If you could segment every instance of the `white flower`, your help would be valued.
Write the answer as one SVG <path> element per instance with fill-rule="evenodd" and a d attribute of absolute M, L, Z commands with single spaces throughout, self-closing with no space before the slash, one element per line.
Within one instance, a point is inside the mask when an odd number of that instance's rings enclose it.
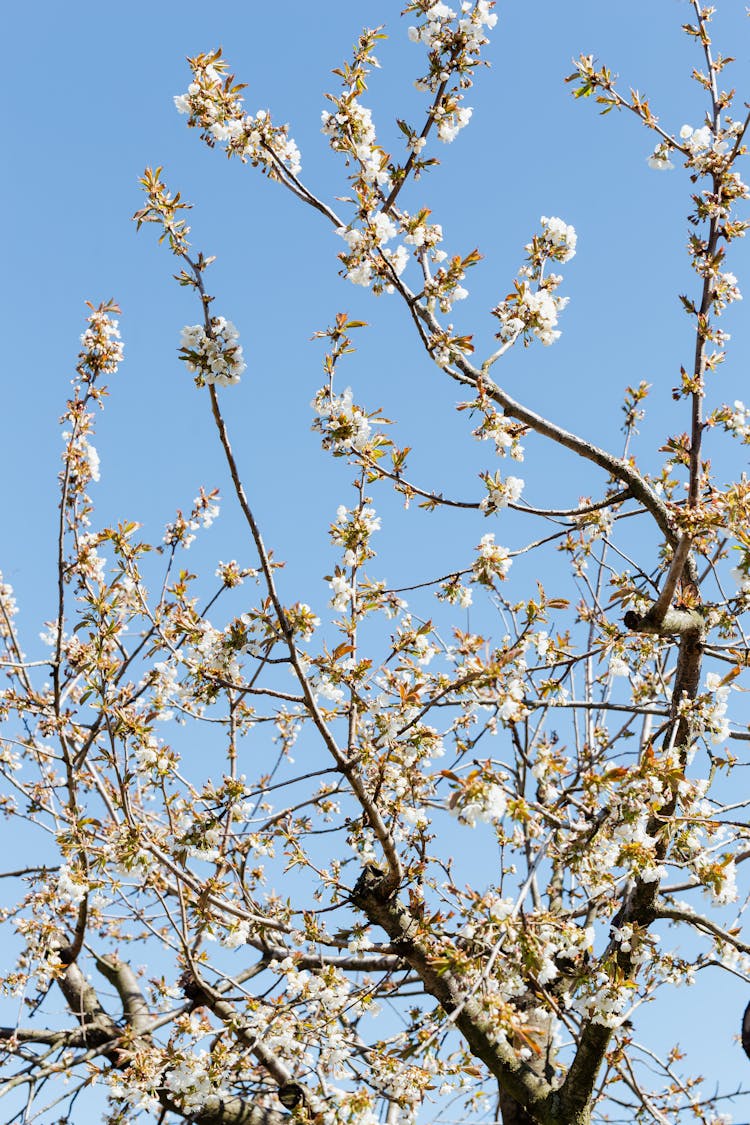
<path fill-rule="evenodd" d="M 512 562 L 507 548 L 495 544 L 493 532 L 483 536 L 477 548 L 478 556 L 473 565 L 474 580 L 481 583 L 491 585 L 494 577 L 505 578 Z"/>
<path fill-rule="evenodd" d="M 551 256 L 561 262 L 566 262 L 573 258 L 576 251 L 577 235 L 573 226 L 556 217 L 550 217 L 542 216 L 540 220 L 543 228 L 543 239 L 552 249 Z"/>
<path fill-rule="evenodd" d="M 667 142 L 663 142 L 658 145 L 647 159 L 648 166 L 655 170 L 665 170 L 672 169 L 674 166 L 670 160 L 669 155 L 671 150 L 670 146 Z"/>
<path fill-rule="evenodd" d="M 716 744 L 726 741 L 730 735 L 729 721 L 726 715 L 731 687 L 726 684 L 722 684 L 722 678 L 718 673 L 710 672 L 706 674 L 706 690 L 711 698 L 706 702 L 699 703 L 697 711 L 697 717 L 701 726 L 710 733 L 712 743 Z"/>
<path fill-rule="evenodd" d="M 524 690 L 523 681 L 517 676 L 506 685 L 506 693 L 501 703 L 499 711 L 500 717 L 507 722 L 517 722 L 522 720 L 528 712 L 524 702 Z"/>
<path fill-rule="evenodd" d="M 343 688 L 336 684 L 326 674 L 321 674 L 317 682 L 314 686 L 315 694 L 336 704 L 340 703 L 345 698 L 345 692 Z"/>
<path fill-rule="evenodd" d="M 249 922 L 243 919 L 239 921 L 237 925 L 230 927 L 223 938 L 222 943 L 226 948 L 233 949 L 238 947 L 247 943 L 249 935 Z"/>
<path fill-rule="evenodd" d="M 724 141 L 714 144 L 714 135 L 708 124 L 696 129 L 686 124 L 680 130 L 680 136 L 693 155 L 701 153 L 712 147 L 719 153 L 726 151 L 729 145 Z"/>
<path fill-rule="evenodd" d="M 357 265 L 351 268 L 347 274 L 348 279 L 354 284 L 366 287 L 370 285 L 372 278 L 372 267 L 368 261 L 364 260 Z"/>
<path fill-rule="evenodd" d="M 438 137 L 444 143 L 451 143 L 458 134 L 460 130 L 468 124 L 473 112 L 472 108 L 468 107 L 460 107 L 452 112 L 446 113 L 437 120 L 438 130 Z"/>
<path fill-rule="evenodd" d="M 345 240 L 351 251 L 356 250 L 363 239 L 363 234 L 358 228 L 351 228 L 339 227 L 335 232 Z"/>
<path fill-rule="evenodd" d="M 379 211 L 371 220 L 371 224 L 375 231 L 377 243 L 382 246 L 396 235 L 397 231 L 396 225 L 388 216 Z"/>
<path fill-rule="evenodd" d="M 77 905 L 84 899 L 89 888 L 87 882 L 81 882 L 78 875 L 75 875 L 67 864 L 63 864 L 59 870 L 57 880 L 57 896 L 62 903 Z"/>
<path fill-rule="evenodd" d="M 491 785 L 488 789 L 485 798 L 485 806 L 483 818 L 490 821 L 501 820 L 505 814 L 507 806 L 507 799 L 504 790 L 498 785 Z"/>
<path fill-rule="evenodd" d="M 409 260 L 409 253 L 403 245 L 398 245 L 394 251 L 386 251 L 385 253 L 391 267 L 397 276 L 401 276 Z"/>
<path fill-rule="evenodd" d="M 511 341 L 522 333 L 527 334 L 527 342 L 534 335 L 547 347 L 557 340 L 561 334 L 557 328 L 558 314 L 567 306 L 568 298 L 554 296 L 549 283 L 553 280 L 550 276 L 547 280 L 548 284 L 534 290 L 526 280 L 517 284 L 517 291 L 510 300 L 503 301 L 493 312 L 501 321 L 499 337 L 505 341 Z"/>
<path fill-rule="evenodd" d="M 353 402 L 353 391 L 348 386 L 340 396 L 332 394 L 326 386 L 319 391 L 312 403 L 319 417 L 314 426 L 324 434 L 324 448 L 330 448 L 337 452 L 350 447 L 357 452 L 363 451 L 369 442 L 372 432 L 372 427 L 364 411 Z"/>
<path fill-rule="evenodd" d="M 511 504 L 515 504 L 519 500 L 524 488 L 524 480 L 511 475 L 503 479 L 497 472 L 494 476 L 488 475 L 483 478 L 487 490 L 487 494 L 480 503 L 482 510 L 488 515 Z"/>
<path fill-rule="evenodd" d="M 725 905 L 733 902 L 737 900 L 738 895 L 736 883 L 736 866 L 734 861 L 732 860 L 723 867 L 723 879 L 721 888 L 714 892 L 715 901 L 720 905 Z"/>
<path fill-rule="evenodd" d="M 731 573 L 737 584 L 739 594 L 743 596 L 750 594 L 750 575 L 740 567 L 732 568 Z"/>
<path fill-rule="evenodd" d="M 540 968 L 536 973 L 536 978 L 539 984 L 544 985 L 555 979 L 559 975 L 559 971 L 551 956 L 548 955 L 543 958 Z"/>
<path fill-rule="evenodd" d="M 502 820 L 507 808 L 507 799 L 503 788 L 497 784 L 490 783 L 479 786 L 473 786 L 463 800 L 452 800 L 450 806 L 451 812 L 463 823 L 475 828 L 477 820 L 493 823 Z"/>
<path fill-rule="evenodd" d="M 243 358 L 242 348 L 238 343 L 239 335 L 234 325 L 223 317 L 214 317 L 211 321 L 211 335 L 209 336 L 202 325 L 185 326 L 182 331 L 180 350 L 188 370 L 197 373 L 196 381 L 198 385 L 211 384 L 226 386 L 238 383 L 241 375 L 246 368 Z"/>
<path fill-rule="evenodd" d="M 750 409 L 741 400 L 735 400 L 734 405 L 734 410 L 724 424 L 726 429 L 740 437 L 745 441 L 750 441 Z"/>
<path fill-rule="evenodd" d="M 275 128 L 266 110 L 259 110 L 254 115 L 244 113 L 243 98 L 224 81 L 227 67 L 223 60 L 210 63 L 198 59 L 193 61 L 193 79 L 186 93 L 173 98 L 177 112 L 190 115 L 190 124 L 199 124 L 203 131 L 204 139 L 225 143 L 228 156 L 235 155 L 266 168 L 273 167 L 272 153 L 294 175 L 299 173 L 301 166 L 299 150 L 293 139 L 289 137 L 286 124 Z"/>
<path fill-rule="evenodd" d="M 610 675 L 621 677 L 629 677 L 630 673 L 630 669 L 627 663 L 620 657 L 616 655 L 613 655 L 610 660 L 609 669 Z"/>
<path fill-rule="evenodd" d="M 333 596 L 330 604 L 334 609 L 343 611 L 347 610 L 354 596 L 354 590 L 344 574 L 339 574 L 333 576 L 329 583 L 333 592 Z"/>

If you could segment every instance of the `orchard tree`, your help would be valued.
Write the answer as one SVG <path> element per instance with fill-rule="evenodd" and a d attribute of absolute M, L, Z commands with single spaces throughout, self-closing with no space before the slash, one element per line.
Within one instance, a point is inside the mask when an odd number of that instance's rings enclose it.
<path fill-rule="evenodd" d="M 231 430 L 264 425 L 237 405 L 245 362 L 238 332 L 211 287 L 208 248 L 196 248 L 183 198 L 160 168 L 145 170 L 137 226 L 154 228 L 194 309 L 179 341 L 187 394 L 202 396 L 225 459 L 227 503 L 237 514 L 237 557 L 201 579 L 190 571 L 189 545 L 218 515 L 219 493 L 207 489 L 150 545 L 134 522 L 99 526 L 91 493 L 100 473 L 93 428 L 123 354 L 114 301 L 91 306 L 63 419 L 56 594 L 44 661 L 27 660 L 11 585 L 0 586 L 3 809 L 10 850 L 44 858 L 6 864 L 2 919 L 16 963 L 5 962 L 4 989 L 17 1016 L 0 1030 L 9 1121 L 195 1122 L 199 1125 L 398 1125 L 445 1114 L 522 1125 L 584 1125 L 596 1121 L 727 1123 L 725 1099 L 742 1097 L 741 1084 L 718 1090 L 701 1059 L 683 1058 L 676 1031 L 638 1032 L 644 1003 L 656 1001 L 667 1025 L 672 987 L 723 971 L 750 979 L 750 944 L 742 936 L 737 884 L 750 850 L 740 759 L 750 734 L 737 707 L 749 649 L 743 616 L 750 605 L 750 483 L 740 469 L 750 437 L 750 408 L 722 402 L 720 379 L 728 338 L 719 318 L 741 294 L 727 258 L 748 226 L 736 209 L 750 194 L 739 173 L 748 118 L 725 83 L 726 58 L 711 43 L 712 8 L 686 4 L 705 113 L 694 123 L 670 122 L 590 55 L 579 57 L 567 83 L 583 109 L 624 110 L 652 133 L 652 169 L 684 166 L 691 289 L 680 297 L 694 340 L 690 356 L 675 355 L 674 418 L 662 436 L 660 471 L 641 469 L 634 451 L 649 385 L 636 377 L 624 391 L 624 445 L 608 451 L 511 397 L 503 387 L 503 359 L 511 350 L 554 345 L 566 302 L 563 269 L 576 255 L 576 231 L 561 217 L 543 215 L 491 308 L 497 345 L 483 356 L 459 320 L 477 250 L 448 248 L 426 192 L 440 142 L 452 143 L 472 117 L 466 101 L 498 18 L 491 0 L 412 0 L 406 7 L 425 105 L 422 121 L 398 120 L 403 145 L 393 154 L 380 147 L 369 103 L 382 28 L 362 32 L 330 95 L 321 130 L 341 169 L 341 193 L 329 201 L 312 193 L 288 127 L 248 108 L 220 49 L 189 59 L 190 81 L 174 103 L 202 140 L 275 181 L 298 201 L 288 221 L 325 223 L 336 237 L 341 277 L 400 305 L 437 377 L 456 384 L 452 459 L 478 440 L 486 465 L 469 500 L 410 474 L 409 446 L 397 447 L 373 386 L 352 390 L 363 323 L 337 311 L 320 333 L 323 373 L 310 416 L 338 480 L 327 534 L 337 557 L 314 608 L 298 595 L 255 516 L 257 495 L 275 481 L 244 479 Z M 398 580 L 385 581 L 376 556 L 383 509 L 393 490 L 413 514 L 450 520 L 454 570 L 436 574 L 427 558 L 402 557 Z M 590 493 L 566 509 L 531 507 L 518 471 L 527 438 L 540 459 L 556 448 L 589 468 Z M 706 434 L 726 444 L 727 485 L 712 470 L 703 449 Z M 514 521 L 525 529 L 521 549 L 502 546 Z M 739 990 L 728 1039 L 745 1005 Z"/>

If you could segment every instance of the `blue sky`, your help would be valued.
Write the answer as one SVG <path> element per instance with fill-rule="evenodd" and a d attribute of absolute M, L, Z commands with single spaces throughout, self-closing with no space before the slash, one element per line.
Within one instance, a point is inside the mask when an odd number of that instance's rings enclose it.
<path fill-rule="evenodd" d="M 371 323 L 344 378 L 401 423 L 397 440 L 415 445 L 411 471 L 419 477 L 448 468 L 441 448 L 466 430 L 452 410 L 457 391 L 432 373 L 396 300 L 372 297 L 337 277 L 339 243 L 325 223 L 257 174 L 204 148 L 174 109 L 171 97 L 187 86 L 185 57 L 221 44 L 238 77 L 248 83 L 248 108 L 270 107 L 277 122 L 288 120 L 302 152 L 304 178 L 327 198 L 345 193 L 344 171 L 319 132 L 324 96 L 362 23 L 385 24 L 389 35 L 369 91 L 381 141 L 396 145 L 395 114 L 417 119 L 421 101 L 411 87 L 422 55 L 407 39 L 397 2 L 378 3 L 327 3 L 324 21 L 317 6 L 293 2 L 281 18 L 262 6 L 181 4 L 178 17 L 161 6 L 41 5 L 9 12 L 10 84 L 20 106 L 5 125 L 10 169 L 1 186 L 6 224 L 3 310 L 7 321 L 5 454 L 14 471 L 6 527 L 27 521 L 26 545 L 5 562 L 25 604 L 53 578 L 45 552 L 55 500 L 51 488 L 59 451 L 55 429 L 85 312 L 83 301 L 114 296 L 121 305 L 127 361 L 116 379 L 99 438 L 104 480 L 98 494 L 103 518 L 134 516 L 156 531 L 175 505 L 189 503 L 200 483 L 219 483 L 221 469 L 207 411 L 176 356 L 180 328 L 198 318 L 190 295 L 171 281 L 172 261 L 147 228 L 137 237 L 130 217 L 140 202 L 136 179 L 146 164 L 163 164 L 168 183 L 196 205 L 191 217 L 195 246 L 219 257 L 210 277 L 217 310 L 238 323 L 249 369 L 232 402 L 234 437 L 248 472 L 277 478 L 278 497 L 257 496 L 264 522 L 281 514 L 278 549 L 286 556 L 336 509 L 323 494 L 336 473 L 307 429 L 308 404 L 317 386 L 321 346 L 308 341 L 341 308 Z M 645 166 L 651 138 L 629 114 L 599 119 L 592 104 L 574 102 L 562 81 L 574 54 L 590 51 L 649 97 L 667 127 L 699 122 L 703 104 L 688 71 L 697 61 L 678 25 L 691 15 L 688 3 L 626 5 L 540 3 L 502 5 L 488 55 L 493 63 L 467 97 L 475 118 L 452 146 L 438 146 L 443 165 L 409 193 L 408 206 L 430 205 L 453 254 L 479 246 L 486 258 L 469 278 L 470 298 L 456 310 L 456 323 L 487 347 L 494 327 L 487 310 L 506 293 L 540 214 L 560 215 L 579 230 L 578 257 L 566 268 L 563 292 L 571 296 L 559 344 L 510 355 L 502 374 L 511 392 L 604 443 L 618 446 L 622 387 L 643 377 L 654 384 L 651 415 L 638 450 L 648 464 L 663 436 L 662 414 L 692 341 L 675 294 L 692 283 L 683 249 L 688 185 L 684 173 L 655 174 Z M 570 503 L 598 482 L 579 478 L 573 458 L 525 465 L 528 501 Z M 716 21 L 718 43 L 739 57 L 734 76 L 740 78 L 747 39 L 740 5 L 730 4 Z M 462 452 L 440 484 L 475 495 L 477 465 Z M 746 342 L 738 339 L 722 376 L 729 402 L 742 392 Z M 427 414 L 435 424 L 427 441 L 416 434 Z M 736 244 L 733 262 L 738 274 L 747 248 Z"/>
<path fill-rule="evenodd" d="M 188 509 L 200 485 L 222 487 L 228 511 L 189 562 L 213 567 L 218 558 L 252 561 L 234 518 L 207 402 L 177 358 L 180 329 L 200 319 L 195 299 L 172 281 L 173 260 L 148 227 L 137 236 L 131 216 L 141 202 L 136 180 L 146 165 L 163 165 L 166 182 L 192 202 L 193 246 L 218 257 L 209 277 L 216 308 L 240 329 L 248 368 L 241 385 L 222 394 L 234 444 L 267 542 L 288 563 L 284 579 L 294 596 L 324 607 L 331 554 L 325 529 L 348 494 L 347 474 L 323 452 L 309 428 L 324 346 L 309 339 L 342 309 L 369 323 L 342 375 L 366 404 L 398 420 L 395 441 L 412 445 L 413 479 L 462 498 L 478 500 L 481 459 L 454 407 L 461 394 L 430 367 L 396 298 L 376 298 L 337 277 L 340 243 L 326 223 L 255 172 L 204 148 L 171 103 L 190 81 L 185 57 L 222 45 L 252 110 L 268 107 L 277 122 L 287 121 L 302 153 L 302 178 L 330 201 L 347 191 L 343 168 L 319 131 L 325 91 L 336 88 L 330 70 L 344 60 L 362 25 L 385 24 L 388 35 L 367 98 L 385 148 L 397 145 L 396 114 L 419 122 L 422 102 L 411 86 L 423 60 L 393 2 L 262 5 L 245 3 L 150 5 L 55 4 L 44 1 L 6 11 L 6 90 L 13 105 L 3 128 L 8 167 L 0 186 L 3 214 L 4 410 L 0 418 L 6 474 L 6 530 L 0 538 L 0 568 L 16 588 L 30 656 L 42 621 L 52 614 L 58 426 L 85 316 L 84 300 L 120 302 L 127 360 L 114 380 L 96 441 L 102 460 L 102 482 L 96 489 L 100 520 L 137 519 L 155 540 L 177 506 Z M 489 55 L 493 68 L 479 73 L 466 101 L 475 108 L 472 123 L 451 146 L 433 146 L 443 164 L 406 193 L 409 210 L 428 205 L 446 233 L 450 254 L 479 248 L 486 257 L 468 277 L 469 299 L 455 309 L 456 327 L 476 335 L 479 351 L 490 348 L 494 323 L 487 312 L 509 289 L 540 215 L 558 215 L 578 229 L 578 256 L 564 268 L 562 293 L 571 297 L 557 345 L 513 353 L 498 374 L 513 394 L 562 423 L 619 452 L 622 389 L 643 379 L 655 385 L 636 451 L 644 467 L 655 468 L 664 436 L 688 428 L 687 415 L 669 419 L 672 387 L 693 353 L 690 327 L 676 294 L 696 290 L 684 249 L 690 185 L 684 172 L 655 173 L 645 163 L 654 142 L 634 118 L 620 113 L 600 120 L 592 103 L 574 102 L 563 82 L 575 54 L 591 53 L 647 95 L 666 128 L 703 124 L 704 103 L 689 70 L 701 61 L 679 27 L 692 13 L 683 0 L 629 3 L 500 2 Z M 425 559 L 451 569 L 454 532 L 472 545 L 487 528 L 478 514 L 437 522 L 417 510 L 406 515 L 383 493 L 382 573 L 395 583 L 425 578 Z M 528 503 L 570 506 L 605 483 L 570 457 L 529 440 L 523 472 Z M 743 3 L 725 0 L 714 23 L 718 49 L 737 58 L 730 79 L 740 85 L 747 72 L 749 34 Z M 725 324 L 735 335 L 714 401 L 746 397 L 749 344 L 741 305 Z M 732 1080 L 747 1065 L 724 1022 L 708 1035 L 709 1009 L 698 1040 L 718 1042 L 702 1067 Z M 533 529 L 518 520 L 497 536 L 512 547 L 530 538 Z M 741 281 L 748 276 L 748 245 L 735 243 L 729 264 Z M 739 1020 L 746 989 L 738 983 L 726 1007 Z"/>

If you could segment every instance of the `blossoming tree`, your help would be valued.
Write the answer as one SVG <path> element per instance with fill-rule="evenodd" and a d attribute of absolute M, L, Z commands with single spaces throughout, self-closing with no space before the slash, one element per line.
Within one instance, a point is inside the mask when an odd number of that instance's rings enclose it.
<path fill-rule="evenodd" d="M 685 164 L 693 184 L 688 249 L 696 285 L 681 299 L 694 331 L 694 353 L 674 391 L 677 436 L 665 433 L 661 473 L 645 473 L 631 450 L 649 386 L 642 382 L 625 390 L 625 447 L 610 452 L 513 399 L 503 388 L 502 359 L 512 348 L 554 344 L 566 300 L 558 272 L 576 253 L 576 231 L 560 217 L 542 217 L 515 278 L 493 308 L 498 346 L 483 358 L 450 319 L 478 253 L 450 254 L 422 194 L 437 142 L 451 143 L 472 116 L 465 100 L 497 17 L 489 0 L 411 0 L 409 37 L 422 53 L 423 121 L 400 121 L 402 154 L 380 148 L 365 91 L 382 30 L 362 32 L 323 118 L 323 135 L 344 166 L 348 198 L 328 203 L 309 189 L 288 127 L 247 109 L 220 50 L 190 59 L 191 82 L 175 104 L 204 141 L 268 175 L 338 235 L 342 276 L 400 303 L 437 374 L 460 388 L 460 420 L 487 453 L 476 499 L 458 501 L 410 475 L 408 449 L 395 446 L 370 392 L 355 395 L 341 374 L 360 324 L 339 312 L 325 331 L 324 381 L 313 400 L 313 426 L 354 502 L 333 501 L 330 539 L 337 553 L 324 613 L 297 599 L 258 523 L 224 412 L 246 367 L 237 331 L 205 286 L 211 259 L 192 247 L 185 203 L 157 170 L 146 169 L 138 225 L 153 224 L 176 261 L 177 281 L 195 296 L 195 323 L 182 329 L 180 355 L 215 422 L 248 563 L 220 563 L 212 590 L 190 572 L 184 551 L 218 513 L 218 494 L 202 490 L 189 514 L 179 513 L 154 551 L 133 523 L 99 527 L 89 491 L 99 475 L 93 423 L 123 354 L 114 302 L 91 307 L 64 420 L 57 549 L 57 604 L 43 666 L 25 659 L 11 586 L 0 585 L 3 814 L 35 859 L 8 873 L 20 888 L 1 914 L 18 954 L 3 983 L 24 1014 L 0 1031 L 6 1066 L 0 1088 L 18 1121 L 88 1119 L 106 1091 L 108 1122 L 183 1121 L 211 1125 L 410 1123 L 448 1103 L 454 1116 L 496 1116 L 506 1125 L 584 1125 L 597 1120 L 721 1122 L 720 1091 L 706 1088 L 676 1047 L 639 1040 L 639 1008 L 653 997 L 668 1006 L 670 986 L 712 967 L 748 979 L 750 950 L 733 909 L 739 865 L 749 857 L 744 795 L 729 782 L 750 732 L 729 712 L 749 651 L 741 617 L 750 603 L 750 486 L 744 474 L 723 486 L 701 452 L 705 431 L 750 445 L 750 409 L 721 402 L 714 377 L 728 340 L 719 316 L 741 293 L 724 259 L 747 226 L 734 209 L 749 194 L 737 171 L 748 119 L 736 115 L 710 35 L 712 10 L 695 1 L 685 31 L 695 42 L 706 116 L 696 126 L 663 124 L 640 94 L 623 94 L 609 70 L 582 56 L 569 79 L 574 97 L 632 113 L 655 135 L 651 167 Z M 404 559 L 408 582 L 389 586 L 378 572 L 376 494 L 390 489 L 440 519 L 446 508 L 462 509 L 472 524 L 452 572 L 437 575 Z M 590 465 L 591 494 L 566 510 L 531 508 L 506 460 L 521 462 L 529 433 Z M 513 518 L 540 525 L 523 549 L 502 547 L 503 527 Z M 549 574 L 529 564 L 547 543 L 557 548 Z M 472 601 L 482 632 L 465 625 Z"/>

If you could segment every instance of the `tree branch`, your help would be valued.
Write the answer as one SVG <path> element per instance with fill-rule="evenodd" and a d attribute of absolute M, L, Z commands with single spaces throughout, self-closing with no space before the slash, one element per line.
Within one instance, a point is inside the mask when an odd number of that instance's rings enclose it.
<path fill-rule="evenodd" d="M 476 999 L 466 995 L 465 990 L 449 970 L 445 971 L 436 964 L 435 955 L 420 936 L 418 922 L 408 909 L 393 895 L 387 876 L 378 868 L 368 864 L 357 882 L 351 896 L 352 903 L 366 915 L 370 922 L 384 929 L 403 958 L 419 976 L 428 992 L 437 1000 L 448 1015 L 460 1008 L 455 1021 L 472 1053 L 483 1061 L 505 1090 L 519 1103 L 534 1114 L 534 1119 L 545 1125 L 557 1120 L 552 1105 L 554 1093 L 550 1085 L 519 1058 L 510 1046 L 497 1040 L 486 1028 L 486 1020 Z"/>

